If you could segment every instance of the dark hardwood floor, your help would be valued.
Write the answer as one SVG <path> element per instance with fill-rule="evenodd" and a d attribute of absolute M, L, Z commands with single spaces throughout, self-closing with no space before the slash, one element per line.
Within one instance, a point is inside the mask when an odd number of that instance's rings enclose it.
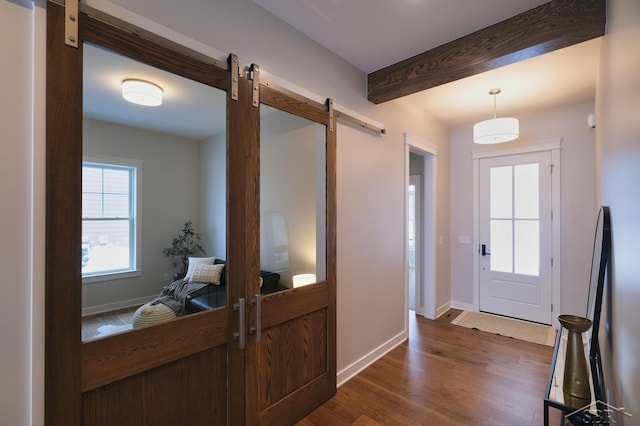
<path fill-rule="evenodd" d="M 543 425 L 543 398 L 554 348 L 456 326 L 449 322 L 462 311 L 451 310 L 434 321 L 410 315 L 410 338 L 338 389 L 337 395 L 300 421 L 298 426 L 321 425 L 438 425 Z M 560 425 L 560 414 L 551 410 L 551 424 Z"/>

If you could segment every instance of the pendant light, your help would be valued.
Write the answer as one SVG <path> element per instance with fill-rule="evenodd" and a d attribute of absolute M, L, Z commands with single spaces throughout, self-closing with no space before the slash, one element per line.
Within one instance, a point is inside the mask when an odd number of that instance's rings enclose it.
<path fill-rule="evenodd" d="M 519 134 L 519 123 L 518 119 L 509 117 L 497 118 L 496 113 L 496 95 L 502 92 L 500 88 L 489 90 L 489 94 L 494 96 L 494 118 L 480 122 L 474 125 L 473 132 L 473 139 L 476 144 L 496 144 L 511 141 L 518 138 Z"/>

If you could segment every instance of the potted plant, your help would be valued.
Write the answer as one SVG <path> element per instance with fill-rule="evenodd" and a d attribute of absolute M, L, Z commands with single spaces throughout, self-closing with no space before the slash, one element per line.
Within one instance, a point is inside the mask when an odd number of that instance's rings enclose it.
<path fill-rule="evenodd" d="M 192 221 L 188 220 L 184 225 L 178 237 L 174 238 L 171 243 L 171 246 L 163 249 L 162 253 L 166 257 L 174 259 L 172 266 L 175 268 L 179 266 L 181 268 L 179 273 L 174 275 L 174 279 L 182 278 L 186 273 L 188 265 L 188 257 L 198 254 L 205 254 L 205 251 L 200 244 L 201 237 L 199 233 L 197 233 L 193 227 Z"/>

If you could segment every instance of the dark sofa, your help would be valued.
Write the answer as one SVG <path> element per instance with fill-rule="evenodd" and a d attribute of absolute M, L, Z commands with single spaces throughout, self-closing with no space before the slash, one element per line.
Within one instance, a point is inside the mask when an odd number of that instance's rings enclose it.
<path fill-rule="evenodd" d="M 187 295 L 185 302 L 185 313 L 193 313 L 225 306 L 227 305 L 226 279 L 226 266 L 222 272 L 220 285 L 210 284 L 202 288 Z M 280 276 L 278 273 L 260 270 L 260 275 L 263 281 L 261 288 L 261 294 L 268 294 L 288 289 L 279 284 Z M 224 264 L 225 260 L 216 259 L 214 264 Z"/>

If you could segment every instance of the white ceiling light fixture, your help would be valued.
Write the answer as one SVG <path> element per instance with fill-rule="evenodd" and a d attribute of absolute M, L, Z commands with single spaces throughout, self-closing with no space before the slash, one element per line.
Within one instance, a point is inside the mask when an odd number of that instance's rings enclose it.
<path fill-rule="evenodd" d="M 502 92 L 500 88 L 490 90 L 489 94 L 494 96 L 494 118 L 480 122 L 474 125 L 473 132 L 473 139 L 476 144 L 495 144 L 507 142 L 517 139 L 519 135 L 519 119 L 509 117 L 497 118 L 496 113 L 496 95 Z"/>
<path fill-rule="evenodd" d="M 147 81 L 136 79 L 126 79 L 122 81 L 122 95 L 125 100 L 139 105 L 150 106 L 158 106 L 162 104 L 162 99 L 163 91 L 161 87 L 153 83 Z"/>

